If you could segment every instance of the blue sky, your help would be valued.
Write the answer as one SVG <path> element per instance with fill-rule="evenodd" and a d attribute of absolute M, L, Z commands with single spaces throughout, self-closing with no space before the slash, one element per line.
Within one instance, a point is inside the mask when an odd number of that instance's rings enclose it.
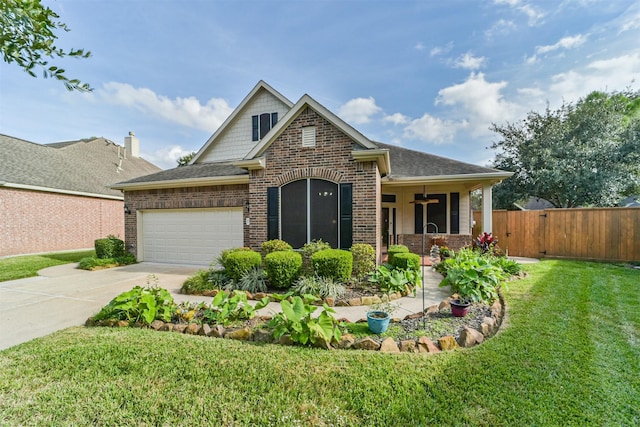
<path fill-rule="evenodd" d="M 67 92 L 63 85 L 50 79 L 32 78 L 15 65 L 0 63 L 0 133 L 43 144 L 101 135 L 121 144 L 130 130 L 140 139 L 142 156 L 164 168 L 174 167 L 176 157 L 198 150 L 259 80 L 264 80 L 295 103 L 305 92 L 336 113 L 369 138 L 484 166 L 494 155 L 487 148 L 497 136 L 489 130 L 492 122 L 499 124 L 521 120 L 528 111 L 560 106 L 562 100 L 573 101 L 593 90 L 640 89 L 640 3 L 614 0 L 538 1 L 517 0 L 383 1 L 297 1 L 43 0 L 72 31 L 59 35 L 58 46 L 90 49 L 94 56 L 86 60 L 69 59 L 51 61 L 96 89 L 90 94 Z"/>

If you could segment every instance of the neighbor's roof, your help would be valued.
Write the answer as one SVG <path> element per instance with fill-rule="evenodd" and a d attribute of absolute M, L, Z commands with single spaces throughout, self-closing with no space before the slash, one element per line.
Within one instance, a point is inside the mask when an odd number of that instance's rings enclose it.
<path fill-rule="evenodd" d="M 0 186 L 31 189 L 36 190 L 108 197 L 113 198 L 122 198 L 122 192 L 109 187 L 114 183 L 157 172 L 162 169 L 141 158 L 124 157 L 124 148 L 104 138 L 96 138 L 43 145 L 0 134 L 0 151 L 1 155 L 0 170 Z"/>

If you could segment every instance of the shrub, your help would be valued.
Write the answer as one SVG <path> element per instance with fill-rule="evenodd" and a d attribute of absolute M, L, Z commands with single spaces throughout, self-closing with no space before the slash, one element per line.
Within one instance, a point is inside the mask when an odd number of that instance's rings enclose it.
<path fill-rule="evenodd" d="M 381 291 L 386 293 L 403 292 L 407 291 L 407 285 L 412 285 L 415 293 L 415 287 L 421 285 L 421 278 L 419 273 L 414 270 L 407 270 L 394 267 L 388 264 L 384 265 L 380 265 L 368 281 L 375 283 L 379 286 Z"/>
<path fill-rule="evenodd" d="M 302 247 L 301 252 L 303 261 L 302 270 L 302 274 L 307 275 L 313 274 L 313 266 L 311 258 L 316 252 L 327 249 L 331 249 L 330 244 L 319 239 L 307 243 Z"/>
<path fill-rule="evenodd" d="M 239 247 L 237 248 L 232 248 L 223 250 L 214 262 L 214 264 L 216 263 L 221 266 L 221 267 L 226 268 L 226 261 L 229 254 L 241 251 L 251 251 L 251 248 L 245 247 Z"/>
<path fill-rule="evenodd" d="M 137 262 L 133 254 L 128 253 L 124 255 L 116 258 L 105 258 L 87 257 L 80 260 L 78 266 L 79 269 L 90 270 L 90 271 L 99 269 L 115 267 L 125 265 L 133 264 Z"/>
<path fill-rule="evenodd" d="M 315 274 L 321 277 L 328 277 L 340 282 L 347 282 L 351 276 L 353 268 L 353 255 L 348 251 L 337 249 L 324 249 L 313 254 L 311 258 Z"/>
<path fill-rule="evenodd" d="M 211 289 L 211 284 L 209 280 L 209 271 L 205 270 L 199 270 L 193 275 L 186 279 L 183 283 L 181 288 L 181 292 L 185 294 L 191 294 L 200 293 L 206 290 Z"/>
<path fill-rule="evenodd" d="M 299 276 L 302 264 L 302 257 L 299 253 L 292 251 L 281 251 L 277 252 L 273 252 L 265 256 L 265 267 L 269 281 L 273 287 L 284 289 L 290 287 L 294 280 Z"/>
<path fill-rule="evenodd" d="M 250 250 L 240 250 L 226 254 L 224 266 L 228 277 L 232 280 L 238 282 L 244 274 L 252 268 L 261 267 L 262 263 L 262 258 L 260 253 Z"/>
<path fill-rule="evenodd" d="M 393 258 L 391 263 L 395 268 L 409 270 L 420 271 L 421 261 L 421 256 L 413 253 L 396 253 Z"/>
<path fill-rule="evenodd" d="M 376 253 L 374 248 L 368 244 L 354 244 L 350 250 L 353 256 L 353 271 L 352 273 L 359 281 L 375 270 L 376 266 Z"/>
<path fill-rule="evenodd" d="M 265 256 L 270 253 L 278 251 L 287 251 L 292 250 L 291 245 L 286 242 L 282 240 L 277 239 L 273 239 L 263 243 L 261 247 L 262 252 Z"/>
<path fill-rule="evenodd" d="M 98 239 L 94 241 L 94 245 L 97 258 L 103 259 L 110 258 L 115 258 L 120 257 L 125 255 L 125 246 L 124 241 L 120 239 L 113 235 L 110 235 L 106 238 Z"/>
<path fill-rule="evenodd" d="M 492 263 L 500 268 L 509 276 L 517 275 L 522 271 L 522 267 L 519 263 L 514 260 L 503 257 L 492 257 L 491 260 Z"/>
<path fill-rule="evenodd" d="M 292 287 L 292 291 L 296 294 L 301 296 L 306 295 L 313 295 L 324 299 L 328 297 L 339 298 L 345 295 L 346 291 L 345 287 L 341 284 L 336 282 L 331 278 L 314 276 L 305 276 L 299 278 Z"/>
<path fill-rule="evenodd" d="M 248 303 L 246 293 L 238 291 L 234 291 L 233 293 L 219 292 L 213 299 L 209 308 L 205 309 L 203 315 L 203 320 L 205 323 L 226 325 L 236 321 L 248 320 L 254 317 L 257 310 L 264 308 L 270 302 L 267 296 L 257 303 L 255 307 Z"/>
<path fill-rule="evenodd" d="M 499 266 L 493 264 L 490 258 L 482 256 L 481 254 L 470 249 L 461 249 L 454 257 L 447 260 L 441 264 L 446 264 L 446 275 L 439 286 L 445 286 L 450 285 L 453 292 L 458 294 L 461 300 L 466 300 L 472 302 L 480 302 L 487 303 L 495 300 L 498 296 L 497 291 L 505 274 Z"/>
<path fill-rule="evenodd" d="M 407 246 L 403 245 L 390 245 L 388 248 L 387 253 L 388 257 L 387 262 L 391 264 L 393 263 L 393 257 L 398 253 L 408 253 L 410 252 Z"/>
<path fill-rule="evenodd" d="M 227 275 L 225 270 L 217 270 L 213 269 L 209 271 L 209 281 L 211 289 L 222 289 L 226 287 L 232 281 Z"/>
<path fill-rule="evenodd" d="M 267 291 L 267 279 L 265 271 L 259 267 L 257 268 L 253 268 L 249 270 L 242 276 L 238 282 L 232 282 L 224 288 L 228 290 L 240 290 L 252 293 L 265 292 Z"/>

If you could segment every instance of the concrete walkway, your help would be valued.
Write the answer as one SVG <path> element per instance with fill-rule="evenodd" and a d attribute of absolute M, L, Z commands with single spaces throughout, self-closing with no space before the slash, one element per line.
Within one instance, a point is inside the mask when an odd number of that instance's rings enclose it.
<path fill-rule="evenodd" d="M 169 290 L 176 301 L 211 302 L 211 297 L 182 295 L 179 291 L 184 280 L 202 267 L 195 266 L 149 263 L 142 263 L 133 265 L 91 272 L 75 269 L 76 264 L 68 264 L 44 269 L 39 272 L 40 276 L 12 281 L 0 282 L 0 349 L 4 349 L 54 332 L 65 328 L 84 324 L 85 320 L 96 313 L 117 295 L 138 285 L 146 286 L 151 273 L 158 277 L 158 286 Z M 426 307 L 438 303 L 450 294 L 449 288 L 437 288 L 442 277 L 429 267 L 425 267 L 424 303 Z M 394 302 L 399 307 L 393 316 L 401 318 L 408 314 L 422 311 L 424 293 L 419 289 L 416 296 L 405 297 Z M 346 318 L 354 322 L 365 317 L 368 307 L 335 307 L 337 318 Z M 268 315 L 280 311 L 279 303 L 272 303 L 258 313 Z"/>

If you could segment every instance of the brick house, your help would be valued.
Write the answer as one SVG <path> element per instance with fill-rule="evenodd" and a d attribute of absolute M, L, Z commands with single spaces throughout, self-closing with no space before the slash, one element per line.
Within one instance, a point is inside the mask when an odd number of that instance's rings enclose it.
<path fill-rule="evenodd" d="M 459 247 L 471 242 L 472 219 L 469 193 L 477 188 L 483 190 L 485 224 L 491 224 L 491 186 L 512 174 L 372 141 L 306 94 L 294 104 L 261 80 L 198 152 L 188 165 L 119 183 L 113 187 L 122 190 L 131 213 L 125 216 L 125 233 L 128 250 L 144 261 L 210 264 L 223 248 L 243 246 L 259 249 L 262 242 L 275 238 L 283 239 L 296 248 L 313 239 L 322 239 L 335 247 L 349 249 L 353 243 L 368 243 L 375 247 L 379 258 L 387 244 L 403 243 L 419 254 L 423 232 L 427 234 L 427 244 L 435 235 L 446 236 L 449 246 Z"/>
<path fill-rule="evenodd" d="M 0 134 L 0 243 L 0 256 L 92 248 L 96 239 L 112 234 L 124 237 L 124 197 L 121 191 L 107 187 L 116 182 L 160 171 L 161 169 L 139 157 L 139 141 L 131 134 L 125 140 L 124 147 L 103 138 L 96 138 L 43 145 Z"/>

